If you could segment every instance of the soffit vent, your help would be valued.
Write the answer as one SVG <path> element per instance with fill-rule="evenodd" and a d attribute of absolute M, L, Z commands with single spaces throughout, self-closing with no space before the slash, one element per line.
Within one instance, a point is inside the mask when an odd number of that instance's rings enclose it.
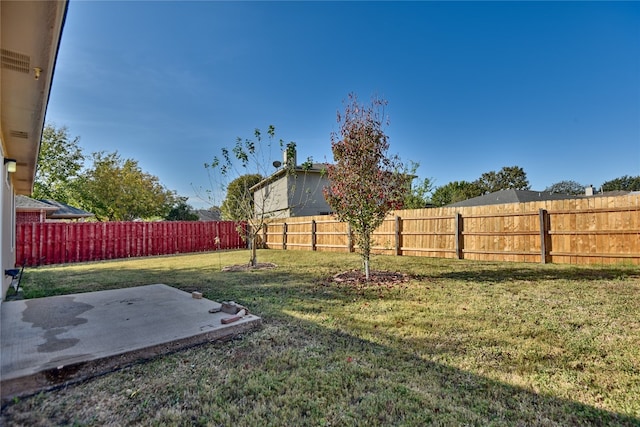
<path fill-rule="evenodd" d="M 24 131 L 11 130 L 9 134 L 13 137 L 19 138 L 28 139 L 28 133 Z"/>
<path fill-rule="evenodd" d="M 2 68 L 9 69 L 15 71 L 29 74 L 31 69 L 30 66 L 30 58 L 29 56 L 5 49 L 1 49 L 1 62 Z"/>

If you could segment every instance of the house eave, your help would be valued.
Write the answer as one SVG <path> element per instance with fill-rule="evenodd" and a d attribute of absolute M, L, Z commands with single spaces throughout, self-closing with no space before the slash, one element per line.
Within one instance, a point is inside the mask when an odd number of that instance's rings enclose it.
<path fill-rule="evenodd" d="M 32 191 L 37 164 L 37 160 L 61 37 L 68 6 L 68 0 L 52 0 L 48 1 L 0 1 L 0 44 L 3 64 L 0 68 L 0 137 L 4 157 L 17 160 L 17 170 L 11 176 L 16 194 L 30 195 Z"/>
<path fill-rule="evenodd" d="M 293 170 L 289 170 L 286 168 L 282 168 L 278 170 L 266 178 L 249 188 L 249 191 L 252 193 L 269 184 L 275 181 L 285 175 L 290 174 L 296 174 L 301 172 L 311 174 L 320 174 L 325 173 L 326 169 L 313 167 L 314 168 L 308 168 L 297 166 Z"/>

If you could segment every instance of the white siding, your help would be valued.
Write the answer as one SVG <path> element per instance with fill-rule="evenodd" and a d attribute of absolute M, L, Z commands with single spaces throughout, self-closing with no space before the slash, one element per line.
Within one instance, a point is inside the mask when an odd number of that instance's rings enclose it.
<path fill-rule="evenodd" d="M 263 215 L 266 217 L 289 217 L 287 194 L 287 177 L 284 176 L 279 179 L 266 185 L 254 193 L 254 200 L 256 216 L 259 217 Z"/>

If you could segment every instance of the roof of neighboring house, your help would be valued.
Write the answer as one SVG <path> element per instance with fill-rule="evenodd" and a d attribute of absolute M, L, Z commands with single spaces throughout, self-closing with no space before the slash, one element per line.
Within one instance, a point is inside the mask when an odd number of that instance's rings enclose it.
<path fill-rule="evenodd" d="M 307 170 L 310 171 L 319 172 L 326 171 L 328 167 L 331 164 L 327 163 L 312 163 L 310 168 Z M 302 167 L 298 165 L 297 170 L 302 171 L 306 170 Z"/>
<path fill-rule="evenodd" d="M 630 194 L 638 193 L 639 192 L 635 192 L 623 190 L 617 190 L 613 191 L 607 191 L 599 193 L 594 194 L 590 196 L 582 196 L 585 197 L 613 197 L 622 196 Z"/>
<path fill-rule="evenodd" d="M 459 207 L 478 206 L 511 203 L 521 203 L 550 200 L 555 200 L 578 199 L 600 197 L 613 197 L 626 195 L 632 193 L 628 191 L 617 191 L 603 192 L 591 195 L 587 195 L 583 194 L 577 195 L 539 191 L 523 190 L 507 189 L 476 197 L 447 205 L 445 207 Z"/>
<path fill-rule="evenodd" d="M 201 209 L 200 209 L 195 211 L 196 215 L 198 215 L 198 220 L 201 221 L 220 221 L 220 213 L 218 212 L 212 212 L 211 210 Z"/>
<path fill-rule="evenodd" d="M 92 217 L 94 214 L 68 205 L 57 201 L 44 199 L 38 200 L 21 195 L 16 195 L 15 198 L 16 212 L 36 212 L 45 211 L 47 218 L 54 219 L 72 219 Z"/>
<path fill-rule="evenodd" d="M 539 191 L 524 190 L 506 189 L 461 201 L 447 205 L 447 207 L 459 207 L 478 206 L 499 204 L 512 203 L 521 203 L 538 201 L 572 199 L 585 197 L 582 195 L 572 195 L 568 194 Z"/>
<path fill-rule="evenodd" d="M 82 218 L 93 217 L 94 214 L 83 210 L 54 200 L 42 199 L 40 201 L 53 207 L 58 208 L 50 214 L 47 214 L 47 218 L 56 219 L 69 219 Z"/>
<path fill-rule="evenodd" d="M 54 211 L 58 210 L 58 207 L 53 206 L 47 203 L 37 200 L 21 195 L 15 195 L 15 200 L 16 212 L 45 211 Z"/>
<path fill-rule="evenodd" d="M 321 173 L 325 173 L 329 164 L 327 163 L 312 163 L 309 167 L 306 165 L 297 165 L 292 171 L 285 167 L 281 167 L 268 177 L 259 182 L 250 188 L 249 191 L 254 192 L 259 189 L 263 187 L 267 184 L 272 182 L 292 172 L 296 174 L 301 173 L 312 173 L 316 174 Z"/>

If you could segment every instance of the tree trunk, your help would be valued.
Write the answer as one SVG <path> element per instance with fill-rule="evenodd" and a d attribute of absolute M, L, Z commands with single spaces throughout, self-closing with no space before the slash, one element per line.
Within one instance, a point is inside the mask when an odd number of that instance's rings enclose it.
<path fill-rule="evenodd" d="M 251 253 L 250 259 L 250 263 L 249 263 L 251 267 L 255 267 L 257 264 L 257 251 L 255 239 L 255 236 L 251 236 L 249 240 L 250 247 Z"/>
<path fill-rule="evenodd" d="M 247 223 L 246 227 L 246 231 L 247 241 L 250 247 L 250 258 L 249 265 L 254 268 L 257 264 L 257 246 L 256 241 L 257 235 L 257 231 L 251 223 Z"/>
<path fill-rule="evenodd" d="M 365 225 L 363 234 L 362 245 L 362 249 L 363 266 L 365 274 L 365 280 L 369 282 L 370 276 L 370 264 L 371 240 L 371 236 L 369 230 Z"/>

